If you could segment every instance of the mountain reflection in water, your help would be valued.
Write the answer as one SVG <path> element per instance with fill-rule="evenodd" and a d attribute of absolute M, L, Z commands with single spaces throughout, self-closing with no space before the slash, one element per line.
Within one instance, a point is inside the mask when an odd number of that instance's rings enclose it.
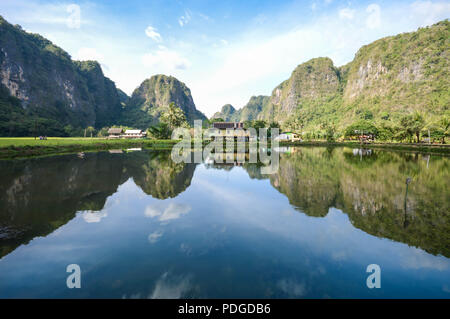
<path fill-rule="evenodd" d="M 272 247 L 279 238 L 269 243 L 265 239 L 264 230 L 272 235 L 277 227 L 283 232 L 281 217 L 274 219 L 276 214 L 292 215 L 291 210 L 285 206 L 283 198 L 287 198 L 291 208 L 298 213 L 313 219 L 302 219 L 302 223 L 309 223 L 312 229 L 322 227 L 332 219 L 336 219 L 340 210 L 352 225 L 352 238 L 374 236 L 394 241 L 382 243 L 392 249 L 395 243 L 408 244 L 411 254 L 436 258 L 435 262 L 449 279 L 450 233 L 449 158 L 409 153 L 339 148 L 304 147 L 300 148 L 280 148 L 280 166 L 276 174 L 261 175 L 261 164 L 220 164 L 211 159 L 200 165 L 196 164 L 174 163 L 170 158 L 170 152 L 149 151 L 101 153 L 87 153 L 81 158 L 75 155 L 0 162 L 0 272 L 5 276 L 14 259 L 36 239 L 43 243 L 49 234 L 57 235 L 75 229 L 81 234 L 86 230 L 77 225 L 78 216 L 91 225 L 98 225 L 118 217 L 110 215 L 108 206 L 120 205 L 119 200 L 127 200 L 126 209 L 140 216 L 134 218 L 139 225 L 134 229 L 118 221 L 104 229 L 104 241 L 115 232 L 119 236 L 123 231 L 123 247 L 116 248 L 124 254 L 137 254 L 142 244 L 134 241 L 144 221 L 151 221 L 163 226 L 145 234 L 146 244 L 156 249 L 160 245 L 168 245 L 179 236 L 195 237 L 199 247 L 183 242 L 178 247 L 185 257 L 196 256 L 198 262 L 214 263 L 209 254 L 220 253 L 228 245 L 234 249 L 243 243 L 252 244 L 254 252 L 252 263 L 268 258 L 284 270 L 281 257 L 271 257 Z M 259 263 L 254 268 L 278 278 L 250 283 L 235 295 L 227 280 L 247 274 L 238 265 L 244 266 L 245 260 L 235 260 L 217 280 L 218 287 L 208 289 L 210 297 L 279 297 L 356 296 L 343 294 L 334 295 L 319 280 L 316 293 L 306 288 L 293 269 L 279 277 L 274 269 Z M 194 287 L 195 275 L 175 275 L 159 266 L 162 270 L 147 281 L 154 289 L 141 297 L 202 297 L 202 287 Z M 288 238 L 302 236 L 285 224 L 285 239 L 281 241 L 287 252 L 298 250 L 310 259 L 309 245 L 297 247 Z M 153 252 L 162 263 L 177 263 L 180 259 L 167 250 Z M 11 282 L 6 296 L 21 296 L 14 288 L 16 283 Z M 302 272 L 311 275 L 322 271 L 320 267 L 313 270 L 304 265 Z M 98 287 L 86 296 L 102 296 L 103 289 Z M 152 204 L 144 207 L 140 202 L 146 196 L 152 197 Z M 343 226 L 337 233 L 326 235 L 346 237 Z M 341 261 L 343 256 L 330 253 L 329 259 Z M 255 202 L 254 211 L 244 203 L 247 199 Z M 437 296 L 450 286 L 445 280 Z M 126 257 L 115 256 L 116 262 L 125 263 Z M 320 234 L 302 237 L 305 243 Z M 271 207 L 258 205 L 270 199 Z M 52 245 L 58 246 L 57 237 L 51 237 Z M 381 256 L 383 251 L 367 246 Z M 168 291 L 162 284 L 170 284 L 173 289 Z M 142 192 L 128 190 L 137 186 Z M 180 195 L 192 187 L 192 193 Z M 204 270 L 206 276 L 214 269 Z M 245 213 L 235 215 L 242 208 Z M 200 246 L 200 238 L 207 240 Z M 140 261 L 133 259 L 137 268 Z M 34 296 L 43 296 L 37 290 Z M 396 294 L 379 296 L 406 296 Z M 354 233 L 357 228 L 364 234 Z M 85 258 L 93 263 L 92 256 Z M 228 214 L 234 214 L 230 222 Z"/>

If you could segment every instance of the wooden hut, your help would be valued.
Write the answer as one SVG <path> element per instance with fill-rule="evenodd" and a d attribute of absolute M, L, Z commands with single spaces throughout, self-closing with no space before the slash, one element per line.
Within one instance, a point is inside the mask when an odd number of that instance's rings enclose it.
<path fill-rule="evenodd" d="M 120 138 L 123 133 L 123 129 L 121 128 L 111 128 L 108 130 L 108 134 L 109 138 Z"/>

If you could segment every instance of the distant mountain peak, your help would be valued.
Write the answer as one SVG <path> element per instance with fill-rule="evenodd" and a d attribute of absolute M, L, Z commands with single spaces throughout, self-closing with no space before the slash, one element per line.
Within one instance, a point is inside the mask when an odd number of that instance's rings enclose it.
<path fill-rule="evenodd" d="M 157 74 L 143 81 L 138 88 L 136 88 L 128 101 L 124 111 L 123 124 L 144 129 L 159 122 L 160 117 L 171 102 L 173 102 L 184 111 L 187 119 L 191 124 L 197 119 L 203 120 L 207 118 L 203 113 L 197 110 L 192 97 L 190 89 L 182 82 L 172 76 L 168 76 L 163 74 Z"/>

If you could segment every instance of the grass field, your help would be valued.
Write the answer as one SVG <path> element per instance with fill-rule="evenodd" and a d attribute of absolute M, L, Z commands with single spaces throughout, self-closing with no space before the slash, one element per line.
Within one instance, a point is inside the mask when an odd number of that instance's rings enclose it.
<path fill-rule="evenodd" d="M 170 148 L 178 141 L 168 140 L 134 139 L 116 139 L 94 138 L 74 138 L 50 137 L 46 140 L 42 140 L 24 137 L 25 138 L 0 138 L 0 158 L 7 158 L 24 157 L 44 155 L 70 153 L 83 151 L 104 150 L 119 148 L 143 147 L 148 148 Z"/>
<path fill-rule="evenodd" d="M 50 146 L 58 146 L 81 145 L 87 145 L 85 146 L 102 144 L 103 145 L 130 145 L 143 144 L 147 145 L 162 144 L 168 144 L 172 145 L 175 141 L 167 140 L 136 139 L 107 139 L 103 138 L 61 137 L 50 137 L 46 140 L 41 140 L 28 137 L 19 137 L 17 138 L 0 138 L 0 148 L 15 147 L 23 147 L 27 146 L 32 147 L 37 147 L 41 146 L 45 147 Z"/>
<path fill-rule="evenodd" d="M 21 137 L 19 138 L 0 138 L 0 159 L 61 154 L 85 151 L 96 151 L 137 147 L 164 149 L 171 149 L 177 141 L 171 140 L 131 139 L 82 138 L 49 137 L 47 140 L 34 139 L 33 137 Z M 363 145 L 366 148 L 383 148 L 393 150 L 434 153 L 444 154 L 446 155 L 450 154 L 450 145 L 405 144 L 397 143 L 375 143 Z M 356 142 L 334 142 L 330 143 L 325 141 L 305 141 L 303 142 L 281 142 L 279 146 L 345 146 L 357 148 L 361 146 Z"/>

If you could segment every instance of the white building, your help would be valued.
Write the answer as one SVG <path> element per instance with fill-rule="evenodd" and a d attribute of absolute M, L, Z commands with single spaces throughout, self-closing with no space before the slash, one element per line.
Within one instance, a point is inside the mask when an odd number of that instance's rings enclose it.
<path fill-rule="evenodd" d="M 141 130 L 126 130 L 123 136 L 123 137 L 128 138 L 142 138 L 146 136 L 146 132 L 144 132 Z"/>

